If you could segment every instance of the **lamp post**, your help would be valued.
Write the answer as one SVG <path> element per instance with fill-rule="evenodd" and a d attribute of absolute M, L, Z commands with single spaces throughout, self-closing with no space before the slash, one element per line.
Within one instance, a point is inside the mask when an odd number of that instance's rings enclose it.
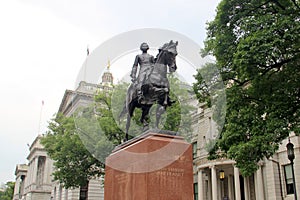
<path fill-rule="evenodd" d="M 219 177 L 221 181 L 221 189 L 220 187 L 221 193 L 221 197 L 223 197 L 223 193 L 224 189 L 223 191 L 224 186 L 224 182 L 223 182 L 225 178 L 225 174 L 224 170 L 221 169 L 219 173 Z"/>
<path fill-rule="evenodd" d="M 296 186 L 295 183 L 296 185 L 295 181 L 294 168 L 294 164 L 293 160 L 295 159 L 294 149 L 294 145 L 290 142 L 290 138 L 289 138 L 287 146 L 286 144 L 288 159 L 290 160 L 291 164 L 292 175 L 293 181 L 294 198 L 296 200 L 297 200 Z"/>
<path fill-rule="evenodd" d="M 225 174 L 224 170 L 220 170 L 219 176 L 220 174 L 220 179 L 222 182 L 225 178 Z"/>

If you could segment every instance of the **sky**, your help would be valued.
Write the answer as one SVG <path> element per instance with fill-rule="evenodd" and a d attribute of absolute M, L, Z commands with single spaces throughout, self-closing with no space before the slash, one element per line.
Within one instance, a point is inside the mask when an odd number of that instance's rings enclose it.
<path fill-rule="evenodd" d="M 206 23 L 214 18 L 217 5 L 221 0 L 151 0 L 145 1 L 129 0 L 125 1 L 119 0 L 22 0 L 0 0 L 0 64 L 1 74 L 0 83 L 1 87 L 0 110 L 0 184 L 15 180 L 14 172 L 17 164 L 27 163 L 26 158 L 29 152 L 28 147 L 39 133 L 46 133 L 48 122 L 57 111 L 66 89 L 75 89 L 76 78 L 86 58 L 86 50 L 88 45 L 91 52 L 108 39 L 125 32 L 145 28 L 155 28 L 171 30 L 187 36 L 202 47 L 206 32 Z"/>

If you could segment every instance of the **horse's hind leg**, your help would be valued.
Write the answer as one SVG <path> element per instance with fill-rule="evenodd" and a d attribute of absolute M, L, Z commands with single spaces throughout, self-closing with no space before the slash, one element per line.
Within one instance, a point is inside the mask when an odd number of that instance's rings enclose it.
<path fill-rule="evenodd" d="M 129 112 L 127 115 L 126 130 L 125 137 L 125 141 L 128 141 L 129 140 L 129 136 L 128 132 L 129 132 L 130 125 L 131 121 L 130 123 L 131 119 Z"/>
<path fill-rule="evenodd" d="M 158 128 L 161 117 L 161 115 L 165 113 L 166 109 L 166 107 L 159 104 L 157 105 L 156 116 L 156 123 L 155 124 L 156 128 Z"/>
<path fill-rule="evenodd" d="M 135 111 L 135 106 L 134 106 L 131 104 L 129 104 L 128 107 L 127 117 L 126 126 L 125 141 L 128 141 L 129 139 L 129 130 L 131 122 L 131 118 L 133 115 L 134 109 Z"/>
<path fill-rule="evenodd" d="M 146 106 L 142 108 L 142 115 L 140 121 L 143 125 L 143 131 L 145 131 L 149 129 L 148 117 L 149 115 L 150 107 Z"/>

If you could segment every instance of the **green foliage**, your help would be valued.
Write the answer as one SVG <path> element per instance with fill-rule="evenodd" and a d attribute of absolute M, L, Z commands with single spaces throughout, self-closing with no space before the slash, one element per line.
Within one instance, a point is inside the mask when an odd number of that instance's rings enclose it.
<path fill-rule="evenodd" d="M 124 103 L 123 99 L 124 99 L 126 93 L 122 92 L 122 90 L 126 88 L 127 84 L 123 83 L 118 85 L 114 88 L 114 94 L 116 95 L 113 95 L 114 101 L 112 101 L 112 94 L 111 92 L 107 93 L 100 93 L 96 95 L 95 99 L 96 105 L 97 103 L 96 110 L 96 116 L 101 129 L 106 137 L 115 145 L 117 145 L 121 143 L 125 136 L 124 132 L 120 129 L 118 123 L 117 125 L 117 120 L 118 118 L 113 114 L 116 113 L 120 113 L 122 110 Z M 117 101 L 117 103 L 115 104 L 111 104 L 115 101 Z"/>
<path fill-rule="evenodd" d="M 104 165 L 106 157 L 109 155 L 115 146 L 121 143 L 125 136 L 124 132 L 125 128 L 126 119 L 122 121 L 118 125 L 118 117 L 124 106 L 128 84 L 122 83 L 115 86 L 113 92 L 102 91 L 96 94 L 94 102 L 87 106 L 77 108 L 76 112 L 70 117 L 63 116 L 60 112 L 49 124 L 47 134 L 43 137 L 41 141 L 49 155 L 54 161 L 55 170 L 53 174 L 55 179 L 64 185 L 65 188 L 84 186 L 89 179 L 96 177 L 101 177 L 104 173 Z M 185 89 L 180 89 L 179 84 L 183 84 L 177 79 L 171 76 L 171 81 L 175 91 L 171 96 L 175 99 L 180 100 L 175 103 L 175 105 L 168 109 L 165 118 L 164 128 L 172 131 L 183 130 L 187 133 L 191 132 L 191 127 L 190 107 L 183 103 L 187 101 L 190 96 Z M 136 123 L 130 130 L 136 134 L 141 134 L 141 125 L 139 121 L 141 113 L 140 109 L 136 109 L 133 119 Z"/>
<path fill-rule="evenodd" d="M 193 89 L 195 92 L 197 99 L 202 103 L 206 103 L 207 107 L 211 108 L 213 115 L 213 119 L 217 126 L 217 132 L 218 130 L 217 136 L 220 133 L 223 126 L 226 113 L 226 96 L 225 87 L 221 78 L 220 72 L 214 63 L 207 63 L 203 66 L 197 70 L 197 74 L 194 76 L 197 82 L 193 84 Z M 210 144 L 209 150 L 213 144 Z"/>
<path fill-rule="evenodd" d="M 293 131 L 298 134 L 300 129 L 300 65 L 300 32 L 299 1 L 285 0 L 224 0 L 219 4 L 215 19 L 208 24 L 207 38 L 205 42 L 205 49 L 202 51 L 203 55 L 213 55 L 216 59 L 216 66 L 219 70 L 226 86 L 226 95 L 227 111 L 225 123 L 220 137 L 210 152 L 210 157 L 215 159 L 217 150 L 222 150 L 228 158 L 235 160 L 243 175 L 247 176 L 253 173 L 257 168 L 256 163 L 263 158 L 272 156 L 277 149 L 281 141 L 287 137 Z M 210 95 L 205 91 L 211 83 L 201 77 L 198 71 L 197 82 L 194 87 L 199 100 L 209 102 Z"/>
<path fill-rule="evenodd" d="M 53 174 L 55 180 L 59 180 L 63 184 L 65 188 L 84 186 L 89 179 L 104 175 L 105 159 L 111 152 L 116 145 L 120 144 L 124 137 L 124 133 L 114 121 L 111 102 L 111 92 L 103 91 L 96 94 L 94 102 L 87 106 L 82 107 L 78 107 L 74 114 L 70 117 L 63 116 L 60 112 L 49 124 L 49 130 L 45 137 L 42 139 L 42 143 L 50 156 L 54 161 L 55 170 Z M 124 104 L 122 101 L 117 107 Z M 121 99 L 123 98 L 117 97 L 115 99 Z M 123 85 L 118 87 L 124 87 L 124 83 Z"/>
<path fill-rule="evenodd" d="M 125 105 L 127 90 L 129 86 L 129 83 L 128 83 L 123 82 L 116 85 L 112 94 L 111 103 L 112 101 L 112 111 L 111 109 L 114 119 L 118 120 L 118 126 L 124 133 L 126 128 L 127 117 L 126 115 L 120 117 L 120 113 L 121 113 Z M 143 126 L 140 120 L 142 113 L 141 109 L 137 108 L 136 108 L 133 116 L 131 119 L 131 123 L 129 131 L 130 135 L 130 137 L 134 137 L 141 134 L 142 126 Z M 122 135 L 124 136 L 122 139 L 126 136 Z"/>
<path fill-rule="evenodd" d="M 195 109 L 193 105 L 191 105 L 191 101 L 195 98 L 191 87 L 185 83 L 180 81 L 175 75 L 171 74 L 170 74 L 168 78 L 169 79 L 170 87 L 170 96 L 171 100 L 175 100 L 175 103 L 170 107 L 168 107 L 165 116 L 165 122 L 163 125 L 163 129 L 172 131 L 179 132 L 180 135 L 184 136 L 187 141 L 190 141 L 192 133 L 192 119 L 191 114 L 194 110 Z"/>
<path fill-rule="evenodd" d="M 89 179 L 103 175 L 103 170 L 101 170 L 105 165 L 92 156 L 90 152 L 86 149 L 81 140 L 75 127 L 74 117 L 66 117 L 61 114 L 57 114 L 57 116 L 50 122 L 48 126 L 49 130 L 45 137 L 41 141 L 49 155 L 54 161 L 55 170 L 53 173 L 55 180 L 59 180 L 59 182 L 63 184 L 65 188 L 84 186 Z"/>
<path fill-rule="evenodd" d="M 0 191 L 0 199 L 3 200 L 12 200 L 13 198 L 14 190 L 15 182 L 10 182 L 10 181 L 6 183 L 5 186 L 4 191 Z"/>

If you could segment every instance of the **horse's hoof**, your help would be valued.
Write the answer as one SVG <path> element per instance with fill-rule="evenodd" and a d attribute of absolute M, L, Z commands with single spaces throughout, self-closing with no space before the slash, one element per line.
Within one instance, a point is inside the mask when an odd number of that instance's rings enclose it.
<path fill-rule="evenodd" d="M 143 132 L 147 131 L 148 129 L 149 131 L 149 126 L 144 126 L 143 128 Z"/>

